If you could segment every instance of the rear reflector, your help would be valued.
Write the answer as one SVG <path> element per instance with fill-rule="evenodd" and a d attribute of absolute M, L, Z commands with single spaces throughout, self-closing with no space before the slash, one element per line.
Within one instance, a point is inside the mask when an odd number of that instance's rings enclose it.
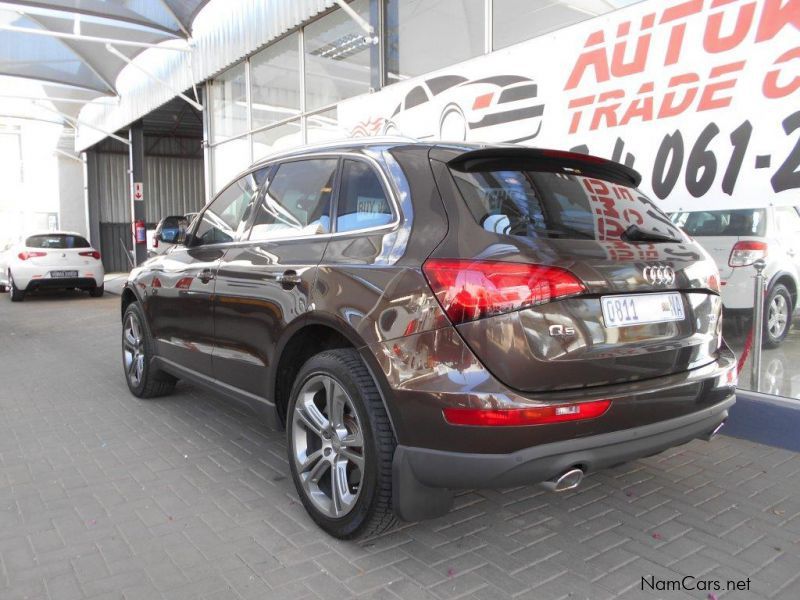
<path fill-rule="evenodd" d="M 568 271 L 562 268 L 530 264 L 452 259 L 429 259 L 423 265 L 423 271 L 437 299 L 453 323 L 456 324 L 537 305 L 583 293 L 586 289 L 583 283 Z"/>
<path fill-rule="evenodd" d="M 767 243 L 759 241 L 739 241 L 734 246 L 729 258 L 729 266 L 734 267 L 750 266 L 757 260 L 767 257 L 768 246 Z"/>
<path fill-rule="evenodd" d="M 611 405 L 611 400 L 600 400 L 588 402 L 572 404 L 519 409 L 483 409 L 461 408 L 443 408 L 444 419 L 451 425 L 480 426 L 522 426 L 548 424 L 597 418 L 605 413 Z"/>
<path fill-rule="evenodd" d="M 101 255 L 98 251 L 94 250 L 91 251 L 84 251 L 79 253 L 80 256 L 92 257 L 93 258 L 100 261 Z"/>
<path fill-rule="evenodd" d="M 47 256 L 47 252 L 31 251 L 24 251 L 18 254 L 18 258 L 23 261 L 27 260 L 31 258 Z"/>

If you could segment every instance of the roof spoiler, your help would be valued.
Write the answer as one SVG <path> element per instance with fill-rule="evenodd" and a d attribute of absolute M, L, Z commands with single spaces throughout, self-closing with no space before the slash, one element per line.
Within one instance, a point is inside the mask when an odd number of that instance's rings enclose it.
<path fill-rule="evenodd" d="M 465 152 L 447 161 L 448 166 L 465 172 L 484 169 L 487 161 L 492 162 L 496 159 L 533 161 L 552 168 L 565 167 L 581 170 L 616 181 L 637 187 L 641 181 L 641 175 L 635 170 L 623 164 L 591 155 L 558 150 L 521 147 L 508 147 L 496 146 L 478 149 Z"/>

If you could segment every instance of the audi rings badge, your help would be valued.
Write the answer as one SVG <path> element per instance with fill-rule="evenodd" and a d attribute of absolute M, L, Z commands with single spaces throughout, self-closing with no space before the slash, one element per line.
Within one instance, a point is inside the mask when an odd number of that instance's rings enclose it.
<path fill-rule="evenodd" d="M 645 280 L 652 285 L 658 285 L 665 286 L 672 285 L 675 281 L 675 273 L 672 267 L 664 265 L 654 265 L 645 267 L 642 272 Z"/>

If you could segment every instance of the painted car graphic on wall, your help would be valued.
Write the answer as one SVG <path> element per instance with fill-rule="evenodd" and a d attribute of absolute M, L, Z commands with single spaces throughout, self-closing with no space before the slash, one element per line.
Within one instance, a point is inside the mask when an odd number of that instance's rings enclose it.
<path fill-rule="evenodd" d="M 531 79 L 517 75 L 499 75 L 473 80 L 457 75 L 443 75 L 422 81 L 408 91 L 389 117 L 379 117 L 359 122 L 350 133 L 356 137 L 375 135 L 403 135 L 419 139 L 439 139 L 451 141 L 470 141 L 499 140 L 510 143 L 519 143 L 535 138 L 541 131 L 544 105 L 538 101 L 538 85 Z"/>

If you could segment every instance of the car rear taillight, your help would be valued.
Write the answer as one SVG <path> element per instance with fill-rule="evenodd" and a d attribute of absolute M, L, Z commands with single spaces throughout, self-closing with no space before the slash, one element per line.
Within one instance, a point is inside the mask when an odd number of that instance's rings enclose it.
<path fill-rule="evenodd" d="M 47 254 L 46 252 L 32 251 L 23 251 L 18 254 L 18 258 L 23 261 L 33 258 L 46 256 Z"/>
<path fill-rule="evenodd" d="M 98 251 L 94 250 L 90 251 L 87 251 L 79 252 L 79 255 L 82 256 L 91 257 L 97 260 L 101 260 L 101 255 Z"/>
<path fill-rule="evenodd" d="M 757 260 L 767 257 L 768 244 L 760 241 L 739 241 L 734 246 L 729 258 L 729 266 L 734 267 L 740 267 L 752 265 Z"/>
<path fill-rule="evenodd" d="M 580 294 L 586 289 L 583 283 L 568 271 L 562 268 L 531 264 L 453 259 L 429 259 L 423 265 L 422 269 L 437 299 L 452 322 L 456 324 L 506 312 L 517 310 Z"/>
<path fill-rule="evenodd" d="M 443 410 L 444 418 L 449 424 L 471 426 L 524 426 L 556 423 L 597 418 L 605 413 L 610 408 L 611 400 L 599 400 L 572 404 L 516 409 L 445 408 Z"/>

